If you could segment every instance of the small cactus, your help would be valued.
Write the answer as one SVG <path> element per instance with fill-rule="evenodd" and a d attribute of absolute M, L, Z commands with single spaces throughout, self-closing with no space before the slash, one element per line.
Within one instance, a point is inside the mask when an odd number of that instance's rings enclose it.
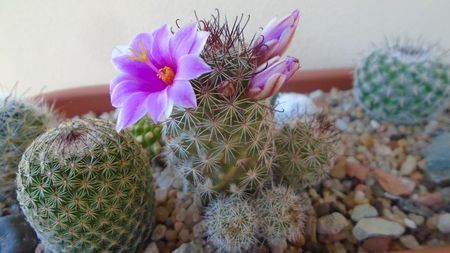
<path fill-rule="evenodd" d="M 17 178 L 17 194 L 21 207 L 29 222 L 46 248 L 54 252 L 135 252 L 137 246 L 149 237 L 153 225 L 155 204 L 152 177 L 148 159 L 142 148 L 128 132 L 118 134 L 111 123 L 102 120 L 90 119 L 80 119 L 64 123 L 40 136 L 26 150 L 20 163 Z"/>
<path fill-rule="evenodd" d="M 303 230 L 306 217 L 306 213 L 305 200 L 294 192 L 291 188 L 287 188 L 283 186 L 263 190 L 256 201 L 256 209 L 258 211 L 260 226 L 260 232 L 262 236 L 270 241 L 275 241 L 279 239 L 286 238 L 290 240 L 295 240 L 299 237 Z"/>
<path fill-rule="evenodd" d="M 163 146 L 163 142 L 161 136 L 162 127 L 153 123 L 148 117 L 144 117 L 140 120 L 130 128 L 131 133 L 136 139 L 149 153 L 153 157 L 158 156 L 160 153 Z"/>
<path fill-rule="evenodd" d="M 17 171 L 17 167 L 23 153 L 36 137 L 45 132 L 49 125 L 55 122 L 55 116 L 46 105 L 38 101 L 34 101 L 30 99 L 23 99 L 12 95 L 0 97 L 0 196 L 7 196 L 14 195 L 15 191 L 15 180 Z"/>
<path fill-rule="evenodd" d="M 253 252 L 251 251 L 256 245 L 257 241 L 256 234 L 257 236 L 258 222 L 257 215 L 253 207 L 244 199 L 236 197 L 226 197 L 222 198 L 218 198 L 207 207 L 205 218 L 207 231 L 208 241 L 213 245 L 221 252 L 226 252 L 230 253 L 239 252 Z"/>
<path fill-rule="evenodd" d="M 442 61 L 435 47 L 423 45 L 416 43 L 399 40 L 393 43 L 387 43 L 385 47 L 375 48 L 362 60 L 355 70 L 354 77 L 354 95 L 367 113 L 377 120 L 392 122 L 396 124 L 415 124 L 423 122 L 432 117 L 443 109 L 450 94 L 450 66 Z"/>
<path fill-rule="evenodd" d="M 295 188 L 303 188 L 320 183 L 328 174 L 329 166 L 334 155 L 336 136 L 336 132 L 329 122 L 322 115 L 311 119 L 303 120 L 299 118 L 293 120 L 285 124 L 278 132 L 275 138 L 277 154 L 274 162 L 276 166 L 274 170 L 274 174 L 276 178 L 281 184 L 285 184 Z"/>

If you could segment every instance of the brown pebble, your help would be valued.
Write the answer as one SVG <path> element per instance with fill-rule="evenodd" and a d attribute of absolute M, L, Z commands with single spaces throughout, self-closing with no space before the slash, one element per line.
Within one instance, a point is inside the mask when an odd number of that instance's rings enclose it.
<path fill-rule="evenodd" d="M 166 221 L 169 215 L 169 212 L 166 207 L 160 206 L 158 207 L 157 207 L 155 212 L 156 218 L 157 221 L 161 223 L 167 222 Z"/>
<path fill-rule="evenodd" d="M 304 236 L 301 234 L 296 240 L 292 241 L 289 242 L 291 243 L 295 246 L 299 248 L 303 247 L 304 246 L 306 241 Z"/>
<path fill-rule="evenodd" d="M 166 240 L 171 241 L 176 241 L 177 237 L 177 232 L 175 230 L 171 229 L 170 229 L 165 232 L 165 236 Z"/>
<path fill-rule="evenodd" d="M 179 233 L 178 238 L 179 236 L 180 241 L 185 242 L 189 241 L 191 238 L 191 236 L 189 230 L 185 228 L 183 228 Z"/>
<path fill-rule="evenodd" d="M 367 251 L 370 253 L 378 253 L 385 252 L 389 251 L 391 242 L 393 240 L 389 237 L 371 237 L 373 238 L 369 238 L 363 242 L 362 247 Z"/>
<path fill-rule="evenodd" d="M 330 175 L 333 177 L 339 179 L 343 179 L 346 175 L 346 159 L 342 158 L 341 158 L 333 168 L 332 170 L 331 168 Z"/>

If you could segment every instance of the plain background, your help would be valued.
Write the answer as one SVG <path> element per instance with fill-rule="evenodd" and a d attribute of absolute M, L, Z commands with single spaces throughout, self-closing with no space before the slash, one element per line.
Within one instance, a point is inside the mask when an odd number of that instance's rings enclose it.
<path fill-rule="evenodd" d="M 177 18 L 184 24 L 194 20 L 194 9 L 200 17 L 207 17 L 217 9 L 230 18 L 243 13 L 252 15 L 247 34 L 255 33 L 273 17 L 281 17 L 290 13 L 293 9 L 298 8 L 301 13 L 300 25 L 288 54 L 300 58 L 303 69 L 312 69 L 353 66 L 364 50 L 370 48 L 372 43 L 382 44 L 385 37 L 396 36 L 412 38 L 421 37 L 431 42 L 439 42 L 442 48 L 450 49 L 450 0 L 280 0 L 260 0 L 248 1 L 230 0 L 222 1 L 200 0 L 75 0 L 0 0 L 0 85 L 5 91 L 17 84 L 19 91 L 28 90 L 28 94 L 83 85 L 108 83 L 116 73 L 110 62 L 112 47 L 127 44 L 136 33 L 153 30 L 164 23 L 174 25 Z"/>

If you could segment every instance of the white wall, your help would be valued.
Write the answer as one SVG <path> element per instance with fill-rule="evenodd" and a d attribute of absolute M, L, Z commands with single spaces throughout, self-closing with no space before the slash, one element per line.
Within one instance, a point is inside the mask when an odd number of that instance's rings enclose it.
<path fill-rule="evenodd" d="M 34 94 L 42 89 L 46 91 L 68 87 L 102 83 L 107 83 L 115 74 L 110 61 L 111 49 L 116 45 L 128 43 L 134 34 L 143 31 L 150 31 L 163 23 L 173 24 L 178 17 L 185 23 L 194 19 L 193 11 L 197 10 L 199 17 L 207 17 L 217 7 L 221 12 L 231 17 L 245 12 L 252 16 L 248 32 L 255 32 L 259 27 L 263 26 L 274 16 L 284 16 L 295 8 L 299 8 L 302 14 L 298 32 L 288 54 L 301 58 L 303 69 L 307 69 L 350 66 L 358 59 L 359 54 L 373 42 L 382 42 L 385 35 L 399 35 L 413 38 L 421 36 L 433 42 L 439 41 L 442 47 L 450 49 L 450 0 L 268 0 L 225 0 L 221 1 L 201 0 L 54 0 L 0 0 L 0 84 L 8 89 L 17 82 L 20 90 L 32 89 L 29 93 Z"/>

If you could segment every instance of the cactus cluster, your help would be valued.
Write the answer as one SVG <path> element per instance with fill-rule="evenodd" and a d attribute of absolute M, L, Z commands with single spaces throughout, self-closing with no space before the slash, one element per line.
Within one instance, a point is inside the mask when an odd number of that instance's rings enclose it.
<path fill-rule="evenodd" d="M 381 121 L 388 121 L 397 124 L 415 124 L 424 122 L 443 109 L 450 94 L 450 66 L 443 62 L 436 47 L 424 45 L 423 43 L 400 40 L 392 42 L 387 42 L 385 46 L 373 49 L 361 62 L 354 71 L 354 95 L 366 112 L 374 118 Z"/>
<path fill-rule="evenodd" d="M 149 237 L 153 225 L 155 204 L 152 177 L 148 158 L 142 148 L 128 132 L 117 133 L 111 123 L 95 119 L 80 119 L 64 123 L 58 127 L 48 131 L 36 139 L 26 150 L 20 163 L 17 178 L 17 196 L 22 209 L 28 220 L 47 250 L 55 252 L 134 252 L 139 245 Z"/>
<path fill-rule="evenodd" d="M 20 161 L 22 155 L 25 150 L 37 136 L 45 132 L 49 125 L 56 121 L 55 116 L 46 105 L 38 101 L 34 101 L 30 99 L 24 99 L 12 94 L 5 96 L 0 96 L 0 196 L 12 196 L 15 192 L 15 180 L 17 171 L 17 167 Z"/>
<path fill-rule="evenodd" d="M 130 128 L 131 133 L 136 139 L 144 148 L 144 149 L 148 151 L 151 157 L 154 157 L 159 155 L 163 146 L 163 143 L 161 133 L 162 129 L 161 125 L 154 124 L 148 117 L 144 117 L 141 119 Z"/>

